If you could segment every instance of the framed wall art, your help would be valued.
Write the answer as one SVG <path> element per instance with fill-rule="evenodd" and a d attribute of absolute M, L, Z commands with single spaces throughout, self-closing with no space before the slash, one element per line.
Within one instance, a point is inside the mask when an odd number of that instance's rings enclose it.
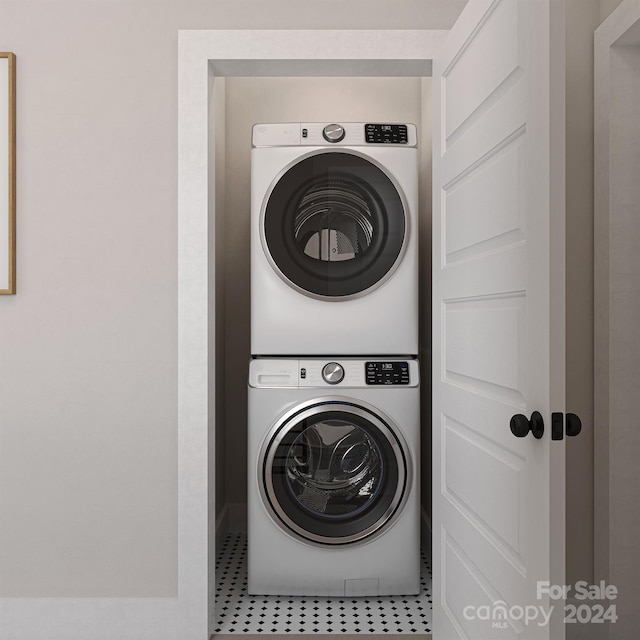
<path fill-rule="evenodd" d="M 16 290 L 16 122 L 16 56 L 12 53 L 0 52 L 0 294 L 15 294 Z"/>

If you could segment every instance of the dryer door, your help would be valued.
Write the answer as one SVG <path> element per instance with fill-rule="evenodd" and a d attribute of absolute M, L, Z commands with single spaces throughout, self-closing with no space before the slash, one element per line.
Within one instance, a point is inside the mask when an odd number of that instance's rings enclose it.
<path fill-rule="evenodd" d="M 399 263 L 407 238 L 407 223 L 406 208 L 399 189 L 385 172 L 371 161 L 354 153 L 341 151 L 315 153 L 304 157 L 280 176 L 266 199 L 262 215 L 263 244 L 270 262 L 285 281 L 300 291 L 314 297 L 342 299 L 357 296 L 383 283 L 392 273 Z"/>
<path fill-rule="evenodd" d="M 290 533 L 308 542 L 327 545 L 352 543 L 381 534 L 399 514 L 409 486 L 410 467 L 405 445 L 389 424 L 363 407 L 334 400 L 324 400 L 291 415 L 275 428 L 262 451 L 261 486 L 266 505 L 276 523 Z"/>

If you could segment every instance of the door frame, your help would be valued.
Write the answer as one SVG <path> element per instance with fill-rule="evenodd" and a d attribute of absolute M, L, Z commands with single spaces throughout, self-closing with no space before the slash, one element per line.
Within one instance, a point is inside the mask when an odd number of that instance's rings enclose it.
<path fill-rule="evenodd" d="M 178 455 L 179 599 L 186 614 L 183 638 L 204 638 L 208 622 L 209 632 L 214 629 L 215 557 L 215 485 L 216 346 L 215 342 L 216 192 L 215 140 L 221 114 L 216 112 L 216 78 L 239 76 L 399 76 L 422 77 L 431 76 L 432 61 L 446 38 L 448 30 L 180 30 L 178 37 L 178 436 Z M 164 629 L 157 628 L 155 637 L 162 638 Z"/>

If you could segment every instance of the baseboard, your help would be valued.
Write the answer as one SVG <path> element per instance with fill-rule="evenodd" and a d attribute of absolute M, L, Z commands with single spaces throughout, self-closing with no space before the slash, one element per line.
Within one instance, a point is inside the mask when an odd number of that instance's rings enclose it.
<path fill-rule="evenodd" d="M 229 514 L 228 505 L 224 504 L 215 522 L 215 534 L 216 548 L 220 547 L 229 532 Z"/>
<path fill-rule="evenodd" d="M 430 518 L 423 507 L 421 507 L 421 541 L 423 549 L 428 553 L 432 553 L 432 523 Z"/>
<path fill-rule="evenodd" d="M 226 503 L 222 508 L 216 520 L 216 544 L 220 545 L 228 534 L 233 533 L 246 533 L 247 529 L 247 505 L 244 503 Z"/>

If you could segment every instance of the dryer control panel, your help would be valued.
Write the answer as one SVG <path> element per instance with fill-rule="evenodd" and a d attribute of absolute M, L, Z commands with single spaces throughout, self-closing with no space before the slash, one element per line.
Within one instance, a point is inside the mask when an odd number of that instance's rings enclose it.
<path fill-rule="evenodd" d="M 252 136 L 252 144 L 253 148 L 262 147 L 282 147 L 295 146 L 324 147 L 369 147 L 373 145 L 396 146 L 402 148 L 417 148 L 417 130 L 415 124 L 405 123 L 358 123 L 344 122 L 310 123 L 261 123 L 253 125 Z"/>

